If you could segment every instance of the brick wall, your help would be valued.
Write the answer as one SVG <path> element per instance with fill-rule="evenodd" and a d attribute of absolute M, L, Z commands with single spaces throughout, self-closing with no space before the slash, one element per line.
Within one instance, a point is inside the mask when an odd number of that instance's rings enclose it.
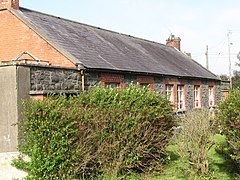
<path fill-rule="evenodd" d="M 144 76 L 140 75 L 142 76 L 137 76 L 137 82 L 139 85 L 144 84 L 149 85 L 150 89 L 153 90 L 154 90 L 154 77 L 150 76 Z"/>
<path fill-rule="evenodd" d="M 108 83 L 119 83 L 119 87 L 122 88 L 124 87 L 124 75 L 122 74 L 104 73 L 101 73 L 101 85 L 104 86 Z"/>
<path fill-rule="evenodd" d="M 2 10 L 0 13 L 0 20 L 1 18 L 0 25 L 1 29 L 0 52 L 0 61 L 5 60 L 11 60 L 23 51 L 27 51 L 42 60 L 48 60 L 52 65 L 57 66 L 72 67 L 76 66 L 68 59 L 52 46 L 46 41 L 37 34 L 8 10 Z"/>
<path fill-rule="evenodd" d="M 19 9 L 19 0 L 0 0 L 0 8 L 10 8 Z"/>

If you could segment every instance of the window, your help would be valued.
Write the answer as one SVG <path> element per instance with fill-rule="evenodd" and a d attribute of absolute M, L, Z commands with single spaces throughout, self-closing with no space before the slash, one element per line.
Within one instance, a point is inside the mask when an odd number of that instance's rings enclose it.
<path fill-rule="evenodd" d="M 173 85 L 166 84 L 168 85 L 164 86 L 167 88 L 165 90 L 167 98 L 172 104 L 174 102 L 173 89 Z"/>
<path fill-rule="evenodd" d="M 214 87 L 213 86 L 209 86 L 209 106 L 214 106 L 215 105 L 214 100 Z"/>
<path fill-rule="evenodd" d="M 106 82 L 105 85 L 106 88 L 116 88 L 120 87 L 120 83 L 116 82 Z"/>
<path fill-rule="evenodd" d="M 184 85 L 178 85 L 177 88 L 177 109 L 179 109 L 180 110 L 185 108 L 184 93 Z"/>
<path fill-rule="evenodd" d="M 124 86 L 124 75 L 120 74 L 103 73 L 102 73 L 101 76 L 101 83 L 102 87 L 113 88 L 123 88 Z"/>
<path fill-rule="evenodd" d="M 150 84 L 148 83 L 140 83 L 139 86 L 140 84 L 140 88 L 149 88 L 150 86 Z"/>
<path fill-rule="evenodd" d="M 150 88 L 150 90 L 154 90 L 154 78 L 151 76 L 138 76 L 137 79 L 137 83 L 140 88 L 145 88 L 143 87 L 147 88 L 146 87 Z"/>
<path fill-rule="evenodd" d="M 201 99 L 200 94 L 200 86 L 199 85 L 195 85 L 194 88 L 194 107 L 196 108 L 200 108 L 201 106 L 201 104 L 200 97 Z"/>

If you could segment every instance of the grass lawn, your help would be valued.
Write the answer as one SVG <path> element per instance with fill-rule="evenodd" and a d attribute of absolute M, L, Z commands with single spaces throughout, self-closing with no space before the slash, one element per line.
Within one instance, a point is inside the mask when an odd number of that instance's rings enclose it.
<path fill-rule="evenodd" d="M 209 175 L 206 177 L 202 177 L 194 173 L 194 171 L 191 171 L 187 162 L 187 160 L 184 160 L 178 155 L 177 150 L 177 145 L 173 143 L 168 146 L 167 148 L 167 152 L 169 155 L 170 159 L 169 163 L 165 166 L 165 169 L 163 173 L 159 176 L 153 179 L 174 180 L 179 180 L 192 179 L 197 180 L 206 179 L 227 180 L 232 180 L 237 179 L 237 175 L 234 173 L 233 168 L 231 163 L 225 156 L 225 155 L 217 153 L 215 149 L 216 147 L 220 145 L 225 146 L 227 145 L 225 139 L 225 137 L 219 134 L 217 134 L 213 137 L 215 143 L 211 148 L 208 155 L 209 159 Z"/>
<path fill-rule="evenodd" d="M 223 147 L 228 145 L 227 144 L 225 138 L 225 137 L 219 134 L 216 134 L 213 138 L 215 143 L 211 148 L 208 155 L 209 159 L 209 175 L 205 177 L 199 175 L 189 168 L 189 164 L 188 164 L 187 160 L 182 159 L 178 154 L 177 151 L 178 146 L 172 142 L 167 148 L 167 152 L 169 156 L 169 161 L 165 166 L 164 171 L 161 175 L 153 177 L 152 175 L 148 176 L 149 175 L 141 175 L 143 176 L 131 174 L 133 175 L 122 177 L 118 178 L 110 176 L 106 176 L 100 179 L 109 180 L 115 179 L 138 180 L 193 180 L 236 180 L 240 179 L 239 175 L 238 178 L 235 171 L 234 173 L 233 167 L 230 160 L 227 159 L 224 154 L 220 154 L 216 152 L 215 148 L 220 145 Z"/>

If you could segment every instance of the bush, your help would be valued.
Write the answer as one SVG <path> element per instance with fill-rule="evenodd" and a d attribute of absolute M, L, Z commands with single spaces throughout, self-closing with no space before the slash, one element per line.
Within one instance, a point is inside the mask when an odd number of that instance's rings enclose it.
<path fill-rule="evenodd" d="M 225 101 L 224 101 L 219 105 L 218 109 L 219 111 L 217 116 L 221 131 L 226 137 L 230 148 L 228 151 L 231 158 L 235 163 L 237 168 L 240 170 L 240 89 L 236 89 L 232 91 L 231 91 Z"/>
<path fill-rule="evenodd" d="M 209 170 L 209 168 L 208 153 L 213 144 L 214 144 L 212 138 L 214 134 L 214 124 L 209 111 L 204 109 L 202 110 L 198 110 L 191 112 L 187 113 L 185 117 L 180 121 L 180 126 L 182 130 L 177 137 L 177 143 L 179 147 L 178 152 L 182 159 L 188 161 L 190 166 L 189 172 L 195 172 L 200 173 L 203 175 L 207 175 Z"/>
<path fill-rule="evenodd" d="M 19 123 L 20 131 L 20 141 L 19 150 L 30 157 L 31 161 L 26 169 L 30 169 L 28 177 L 34 179 L 42 178 L 47 179 L 79 178 L 82 177 L 97 176 L 103 174 L 119 174 L 131 172 L 141 172 L 162 171 L 162 163 L 165 158 L 165 148 L 171 136 L 170 131 L 173 125 L 172 105 L 169 104 L 166 98 L 159 94 L 151 91 L 147 88 L 142 89 L 131 86 L 125 89 L 104 89 L 97 87 L 88 92 L 82 93 L 76 96 L 66 97 L 64 94 L 56 97 L 49 97 L 41 101 L 32 100 L 24 102 L 24 119 Z"/>

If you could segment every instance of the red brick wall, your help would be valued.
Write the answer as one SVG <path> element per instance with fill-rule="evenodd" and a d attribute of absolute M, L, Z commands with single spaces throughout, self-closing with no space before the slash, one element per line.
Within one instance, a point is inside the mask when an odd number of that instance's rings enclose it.
<path fill-rule="evenodd" d="M 0 8 L 10 8 L 19 9 L 19 0 L 0 0 Z"/>
<path fill-rule="evenodd" d="M 180 52 L 180 42 L 178 41 L 171 41 L 169 42 L 165 45 L 170 46 L 177 48 Z"/>
<path fill-rule="evenodd" d="M 124 75 L 118 74 L 106 73 L 102 73 L 101 76 L 101 85 L 105 87 L 105 83 L 120 83 L 120 88 L 123 88 L 124 86 Z"/>
<path fill-rule="evenodd" d="M 7 10 L 2 10 L 4 11 L 0 11 L 0 24 L 1 30 L 0 35 L 1 33 L 0 46 L 0 61 L 5 60 L 7 61 L 12 59 L 22 52 L 26 50 L 38 58 L 42 60 L 48 60 L 52 65 L 56 66 L 75 67 L 75 65 L 68 59 L 52 46 L 48 43 L 31 29 L 19 19 Z"/>
<path fill-rule="evenodd" d="M 36 100 L 43 100 L 45 96 L 46 95 L 40 94 L 38 95 L 31 95 L 31 99 L 32 98 Z"/>
<path fill-rule="evenodd" d="M 137 83 L 142 84 L 149 84 L 150 85 L 150 89 L 153 90 L 154 90 L 154 78 L 150 76 L 138 76 L 137 79 Z"/>

